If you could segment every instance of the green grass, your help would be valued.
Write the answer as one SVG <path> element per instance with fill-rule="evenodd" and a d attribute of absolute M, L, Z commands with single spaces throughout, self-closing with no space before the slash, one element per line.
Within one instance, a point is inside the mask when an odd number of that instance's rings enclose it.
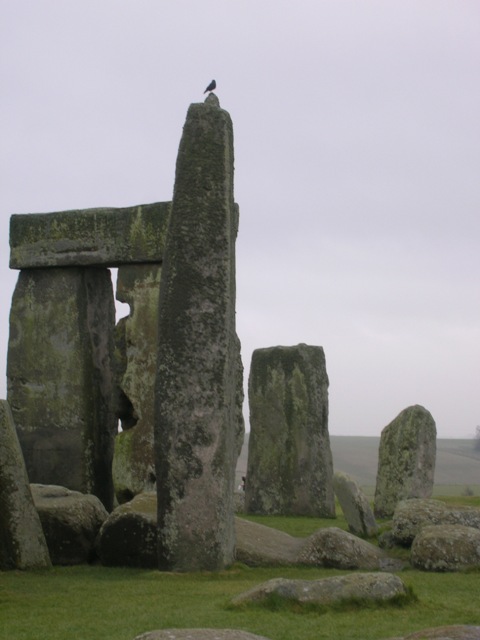
<path fill-rule="evenodd" d="M 476 597 L 480 577 L 479 573 L 445 574 L 429 574 L 411 570 L 403 572 L 401 576 L 417 597 L 417 601 L 402 607 L 397 606 L 372 608 L 358 605 L 319 611 L 299 611 L 287 606 L 273 610 L 259 607 L 235 610 L 228 606 L 232 597 L 270 578 L 285 577 L 312 579 L 340 575 L 341 571 L 299 568 L 251 569 L 240 565 L 216 574 L 170 574 L 156 571 L 85 566 L 56 568 L 48 572 L 16 572 L 0 573 L 0 637 L 18 640 L 64 640 L 67 636 L 82 640 L 131 640 L 137 635 L 148 630 L 173 627 L 206 627 L 243 629 L 276 640 L 303 639 L 372 640 L 400 635 L 430 626 L 454 624 L 480 624 L 480 616 Z"/>

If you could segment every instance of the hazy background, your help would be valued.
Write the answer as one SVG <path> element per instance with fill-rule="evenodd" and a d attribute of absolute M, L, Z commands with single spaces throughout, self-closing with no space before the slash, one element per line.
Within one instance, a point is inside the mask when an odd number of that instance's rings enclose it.
<path fill-rule="evenodd" d="M 172 199 L 176 155 L 188 104 L 203 100 L 203 90 L 214 77 L 221 106 L 231 113 L 235 134 L 235 192 L 241 215 L 237 252 L 237 320 L 247 378 L 253 348 L 306 343 L 324 346 L 330 380 L 330 434 L 377 435 L 406 405 L 422 404 L 433 414 L 440 437 L 472 437 L 480 420 L 480 215 L 480 3 L 476 0 L 344 0 L 201 0 L 1 0 L 0 5 L 0 278 L 2 297 L 0 312 L 0 397 L 4 397 L 9 305 L 17 274 L 8 268 L 9 215 L 101 206 L 123 206 Z"/>

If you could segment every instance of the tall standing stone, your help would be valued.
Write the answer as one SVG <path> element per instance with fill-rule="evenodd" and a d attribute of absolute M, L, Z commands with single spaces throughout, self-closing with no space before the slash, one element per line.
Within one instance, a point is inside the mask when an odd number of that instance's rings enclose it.
<path fill-rule="evenodd" d="M 301 344 L 293 347 L 277 347 L 258 349 L 253 352 L 249 381 L 250 432 L 245 501 L 247 512 L 265 514 L 303 515 L 322 517 L 335 517 L 333 483 L 333 469 L 328 428 L 328 381 L 324 352 L 321 347 Z"/>
<path fill-rule="evenodd" d="M 25 269 L 21 271 L 12 301 L 7 369 L 7 392 L 30 482 L 61 485 L 77 491 L 96 494 L 108 509 L 112 508 L 113 490 L 111 471 L 114 432 L 117 428 L 113 405 L 112 359 L 113 355 L 114 300 L 109 270 L 103 268 L 70 268 Z"/>
<path fill-rule="evenodd" d="M 374 512 L 377 517 L 388 517 L 393 515 L 397 503 L 401 500 L 411 498 L 430 498 L 433 490 L 436 455 L 436 427 L 433 417 L 425 408 L 419 405 L 415 405 L 405 409 L 388 425 L 382 431 L 380 440 L 378 466 L 374 504 Z"/>
<path fill-rule="evenodd" d="M 116 436 L 112 471 L 116 497 L 120 503 L 128 501 L 141 492 L 154 490 L 156 485 L 154 451 L 154 390 L 157 361 L 159 294 L 161 271 L 161 264 L 123 265 L 118 271 L 116 295 L 117 299 L 130 305 L 130 314 L 119 322 L 115 331 L 121 336 L 117 343 L 117 348 L 120 352 L 121 372 L 119 383 L 121 396 L 119 413 L 123 430 Z"/>
<path fill-rule="evenodd" d="M 34 504 L 20 446 L 16 432 L 10 408 L 5 400 L 0 400 L 0 570 L 13 569 L 31 569 L 46 568 L 51 566 L 48 549 L 39 516 Z"/>
<path fill-rule="evenodd" d="M 179 149 L 170 224 L 167 236 L 160 291 L 158 367 L 156 385 L 155 448 L 156 454 L 160 568 L 179 570 L 213 570 L 222 568 L 234 560 L 234 473 L 243 424 L 238 408 L 240 383 L 239 344 L 235 329 L 235 242 L 239 216 L 233 197 L 233 130 L 229 114 L 220 108 L 217 97 L 211 93 L 204 103 L 190 105 Z"/>

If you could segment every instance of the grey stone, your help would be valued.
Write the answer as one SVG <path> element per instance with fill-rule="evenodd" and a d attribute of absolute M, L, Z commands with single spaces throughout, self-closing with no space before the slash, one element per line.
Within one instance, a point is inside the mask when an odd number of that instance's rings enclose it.
<path fill-rule="evenodd" d="M 115 266 L 133 263 L 160 262 L 162 259 L 171 203 L 163 202 L 122 208 L 99 208 L 38 214 L 17 214 L 10 217 L 10 267 L 16 269 L 67 266 Z"/>
<path fill-rule="evenodd" d="M 122 319 L 116 329 L 117 334 L 122 333 L 116 347 L 119 352 L 119 383 L 121 398 L 119 413 L 122 423 L 123 431 L 116 435 L 112 471 L 116 497 L 120 503 L 128 501 L 141 492 L 155 490 L 156 484 L 154 454 L 154 385 L 157 362 L 158 334 L 158 306 L 161 268 L 159 264 L 127 265 L 118 269 L 116 296 L 121 302 L 128 303 L 130 307 L 130 315 Z"/>
<path fill-rule="evenodd" d="M 275 529 L 237 517 L 235 521 L 236 535 L 236 560 L 250 566 L 267 566 L 290 565 L 295 564 L 298 552 L 304 540 Z"/>
<path fill-rule="evenodd" d="M 108 513 L 101 502 L 96 496 L 83 494 L 60 486 L 32 484 L 31 487 L 34 503 L 40 518 L 53 565 L 73 565 L 93 561 L 95 556 L 95 541 L 99 530 Z"/>
<path fill-rule="evenodd" d="M 411 549 L 411 562 L 414 567 L 425 570 L 434 571 L 456 571 L 468 568 L 480 568 L 480 530 L 475 528 L 461 525 L 434 525 L 423 528 L 414 539 Z"/>
<path fill-rule="evenodd" d="M 335 472 L 333 480 L 334 491 L 349 527 L 349 529 L 354 535 L 365 537 L 374 537 L 378 532 L 378 527 L 374 515 L 367 498 L 360 488 L 356 483 L 349 475 L 342 472 Z"/>
<path fill-rule="evenodd" d="M 452 507 L 441 501 L 432 499 L 411 499 L 399 502 L 395 510 L 392 522 L 392 534 L 396 544 L 404 546 L 410 546 L 416 536 L 425 526 L 441 524 L 456 524 L 480 529 L 480 509 L 468 506 Z"/>
<path fill-rule="evenodd" d="M 0 570 L 49 568 L 51 564 L 48 549 L 40 520 L 34 505 L 24 462 L 13 419 L 8 403 L 4 400 L 0 400 Z"/>
<path fill-rule="evenodd" d="M 383 429 L 380 441 L 378 466 L 374 504 L 374 512 L 377 517 L 385 518 L 393 514 L 396 506 L 400 500 L 411 498 L 429 498 L 432 494 L 434 478 L 436 451 L 436 425 L 431 415 L 423 406 L 415 405 L 404 410 L 388 425 Z"/>
<path fill-rule="evenodd" d="M 7 396 L 15 422 L 30 482 L 60 485 L 85 493 L 94 493 L 110 509 L 113 502 L 113 486 L 111 475 L 114 434 L 118 428 L 113 403 L 113 332 L 115 312 L 112 287 L 109 270 L 101 268 L 71 268 L 31 269 L 21 271 L 12 299 L 7 367 Z"/>
<path fill-rule="evenodd" d="M 323 348 L 301 344 L 293 347 L 277 347 L 258 349 L 253 352 L 249 379 L 250 431 L 246 492 L 246 509 L 248 513 L 267 514 L 303 515 L 321 517 L 335 517 L 332 458 L 328 430 L 328 381 Z"/>
<path fill-rule="evenodd" d="M 167 629 L 155 631 L 151 631 L 138 636 L 133 640 L 268 640 L 268 638 L 250 633 L 245 631 L 232 629 Z"/>
<path fill-rule="evenodd" d="M 410 634 L 403 639 L 405 640 L 480 640 L 480 626 L 462 625 L 452 625 L 450 626 L 444 626 L 425 629 Z"/>
<path fill-rule="evenodd" d="M 273 595 L 282 598 L 286 601 L 302 604 L 314 604 L 320 606 L 325 606 L 352 601 L 375 602 L 383 603 L 407 595 L 407 590 L 405 585 L 399 577 L 389 573 L 354 573 L 346 575 L 314 580 L 297 580 L 281 578 L 275 578 L 257 586 L 233 598 L 232 604 L 237 606 L 249 603 L 258 603 L 266 600 Z"/>
<path fill-rule="evenodd" d="M 122 504 L 113 511 L 103 523 L 97 538 L 96 544 L 97 552 L 102 564 L 109 566 L 130 566 L 142 568 L 158 568 L 157 548 L 158 544 L 157 531 L 157 499 L 156 492 L 146 492 L 137 495 L 129 502 Z"/>
<path fill-rule="evenodd" d="M 233 130 L 229 114 L 216 106 L 202 103 L 191 105 L 188 111 L 178 154 L 173 202 L 166 243 L 160 292 L 158 365 L 156 383 L 155 447 L 157 476 L 160 569 L 187 570 L 217 570 L 232 562 L 235 544 L 233 495 L 236 462 L 243 430 L 243 420 L 238 406 L 240 393 L 239 368 L 239 343 L 235 329 L 235 244 L 238 222 L 238 211 L 233 200 Z"/>

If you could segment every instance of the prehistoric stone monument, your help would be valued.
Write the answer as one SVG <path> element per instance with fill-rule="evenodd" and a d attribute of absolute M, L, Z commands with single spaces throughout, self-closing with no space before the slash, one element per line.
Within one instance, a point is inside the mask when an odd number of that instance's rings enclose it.
<path fill-rule="evenodd" d="M 235 329 L 235 243 L 238 225 L 238 211 L 233 198 L 233 130 L 229 114 L 220 108 L 216 96 L 211 93 L 205 103 L 190 105 L 179 150 L 171 217 L 166 244 L 160 292 L 159 340 L 156 391 L 155 431 L 158 492 L 159 558 L 161 569 L 188 570 L 216 570 L 233 561 L 235 540 L 233 499 L 235 466 L 243 439 L 243 422 L 238 408 L 243 395 L 238 340 Z"/>
<path fill-rule="evenodd" d="M 247 512 L 265 514 L 307 515 L 321 517 L 335 517 L 332 459 L 328 429 L 328 379 L 323 348 L 301 344 L 293 347 L 275 347 L 255 350 L 252 359 L 249 382 L 250 423 L 251 427 L 246 485 L 245 506 Z"/>
<path fill-rule="evenodd" d="M 31 482 L 64 486 L 68 489 L 96 495 L 110 511 L 115 495 L 121 503 L 144 491 L 159 490 L 160 566 L 187 570 L 219 568 L 232 561 L 234 548 L 233 503 L 235 465 L 243 439 L 243 388 L 239 341 L 235 329 L 235 243 L 238 226 L 238 209 L 233 200 L 233 136 L 231 119 L 211 93 L 204 103 L 190 106 L 179 151 L 173 201 L 118 209 L 96 209 L 12 216 L 10 230 L 11 268 L 21 269 L 12 302 L 7 370 L 7 392 Z M 130 304 L 130 315 L 115 326 L 113 291 L 108 267 L 118 267 L 117 299 Z M 154 448 L 154 422 L 157 442 Z"/>
<path fill-rule="evenodd" d="M 22 455 L 11 412 L 6 400 L 0 400 L 0 570 L 13 569 L 30 569 L 47 568 L 51 566 L 50 558 L 40 519 L 34 504 Z"/>
<path fill-rule="evenodd" d="M 339 471 L 335 471 L 333 480 L 334 491 L 349 527 L 349 531 L 356 535 L 363 537 L 374 537 L 378 532 L 378 527 L 374 515 L 367 498 L 355 481 L 347 474 Z"/>
<path fill-rule="evenodd" d="M 380 441 L 378 466 L 374 505 L 374 512 L 377 517 L 387 517 L 392 516 L 399 501 L 410 498 L 431 498 L 433 488 L 436 456 L 436 426 L 432 416 L 425 408 L 419 405 L 415 405 L 405 409 L 388 425 L 383 429 Z"/>

